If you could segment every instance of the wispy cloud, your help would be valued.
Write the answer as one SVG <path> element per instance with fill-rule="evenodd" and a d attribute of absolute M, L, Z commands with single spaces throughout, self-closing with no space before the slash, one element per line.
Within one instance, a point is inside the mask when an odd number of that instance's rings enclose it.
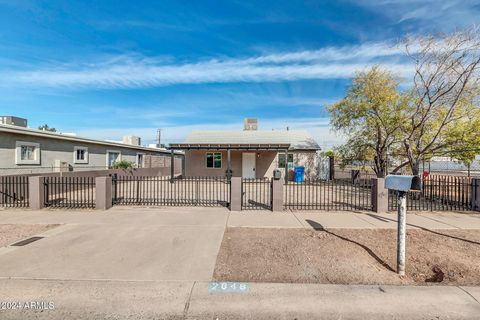
<path fill-rule="evenodd" d="M 411 73 L 411 67 L 402 57 L 398 48 L 387 42 L 382 42 L 346 47 L 333 47 L 295 52 L 288 52 L 265 54 L 253 57 L 213 59 L 179 63 L 167 62 L 163 59 L 126 56 L 116 57 L 106 61 L 46 67 L 41 69 L 4 72 L 0 73 L 0 84 L 4 86 L 19 85 L 25 85 L 37 87 L 96 88 L 139 88 L 165 86 L 179 84 L 223 83 L 236 82 L 265 82 L 290 81 L 308 79 L 318 79 L 351 78 L 354 72 L 375 64 L 382 64 L 400 76 L 405 76 Z"/>
<path fill-rule="evenodd" d="M 478 17 L 480 13 L 480 6 L 478 0 L 382 0 L 350 0 L 354 3 L 368 8 L 389 17 L 398 23 L 406 22 L 410 24 L 416 21 L 415 28 L 417 32 L 430 31 L 436 31 L 451 32 L 456 28 L 469 26 L 478 23 Z"/>

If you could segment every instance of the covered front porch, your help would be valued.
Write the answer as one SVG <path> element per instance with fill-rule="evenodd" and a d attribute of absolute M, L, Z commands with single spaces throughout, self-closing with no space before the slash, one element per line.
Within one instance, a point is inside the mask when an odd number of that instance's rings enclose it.
<path fill-rule="evenodd" d="M 273 172 L 278 166 L 278 154 L 284 154 L 286 158 L 291 144 L 238 144 L 234 145 L 230 144 L 171 144 L 169 148 L 172 150 L 183 150 L 185 153 L 185 176 L 209 176 L 224 177 L 261 178 L 273 176 Z M 285 169 L 287 170 L 285 161 Z"/>

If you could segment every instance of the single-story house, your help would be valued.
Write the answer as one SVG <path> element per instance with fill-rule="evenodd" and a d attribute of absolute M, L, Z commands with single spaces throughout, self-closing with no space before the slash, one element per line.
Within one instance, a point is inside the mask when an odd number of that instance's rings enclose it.
<path fill-rule="evenodd" d="M 232 131 L 193 131 L 182 144 L 170 144 L 169 149 L 174 150 L 183 150 L 185 154 L 185 176 L 226 176 L 229 169 L 233 177 L 254 178 L 272 177 L 274 169 L 280 169 L 283 173 L 287 170 L 290 176 L 294 166 L 304 166 L 306 176 L 316 176 L 317 158 L 317 153 L 320 149 L 318 144 L 306 130 L 279 130 L 265 131 L 257 130 L 258 125 L 256 119 L 244 119 L 244 130 Z"/>
<path fill-rule="evenodd" d="M 116 162 L 124 160 L 134 163 L 136 167 L 169 167 L 171 163 L 171 157 L 174 156 L 175 167 L 182 167 L 183 156 L 180 152 L 173 154 L 169 150 L 156 148 L 144 147 L 140 145 L 140 138 L 129 136 L 124 138 L 125 143 L 98 140 L 78 137 L 74 135 L 32 129 L 22 125 L 10 124 L 0 124 L 0 175 L 46 173 L 64 171 L 79 171 L 102 170 L 108 169 Z"/>

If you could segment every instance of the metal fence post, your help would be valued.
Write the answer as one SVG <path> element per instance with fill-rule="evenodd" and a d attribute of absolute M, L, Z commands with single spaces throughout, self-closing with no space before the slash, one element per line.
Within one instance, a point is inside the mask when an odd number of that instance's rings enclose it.
<path fill-rule="evenodd" d="M 7 203 L 7 194 L 5 189 L 4 191 L 4 186 L 5 182 L 4 181 L 5 177 L 0 177 L 0 206 Z"/>
<path fill-rule="evenodd" d="M 44 183 L 45 177 L 41 176 L 33 176 L 29 178 L 29 203 L 30 209 L 36 210 L 44 208 L 45 204 L 45 187 Z"/>
<path fill-rule="evenodd" d="M 240 177 L 232 177 L 231 180 L 231 187 L 230 198 L 231 196 L 230 203 L 230 210 L 233 211 L 241 211 L 242 209 L 242 178 Z"/>
<path fill-rule="evenodd" d="M 480 211 L 480 179 L 478 178 L 472 178 L 471 185 L 471 202 L 472 202 L 471 206 L 473 211 Z"/>
<path fill-rule="evenodd" d="M 385 182 L 384 178 L 372 178 L 372 210 L 377 213 L 387 212 L 388 210 L 388 189 L 385 189 Z"/>
<path fill-rule="evenodd" d="M 335 180 L 335 160 L 333 156 L 330 156 L 329 159 L 329 179 L 327 180 Z"/>
<path fill-rule="evenodd" d="M 95 177 L 95 183 L 96 187 L 95 188 L 96 191 L 95 196 L 95 209 L 100 210 L 106 210 L 112 207 L 112 177 Z"/>

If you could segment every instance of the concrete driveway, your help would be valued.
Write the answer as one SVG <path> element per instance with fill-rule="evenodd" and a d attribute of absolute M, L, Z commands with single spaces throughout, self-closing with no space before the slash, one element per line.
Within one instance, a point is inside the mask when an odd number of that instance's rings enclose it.
<path fill-rule="evenodd" d="M 2 223 L 59 223 L 64 224 L 44 233 L 45 238 L 22 247 L 10 247 L 0 249 L 0 277 L 15 277 L 57 279 L 107 279 L 130 280 L 210 280 L 214 270 L 216 258 L 222 239 L 229 211 L 222 208 L 177 208 L 164 209 L 121 208 L 103 212 L 86 211 L 82 212 L 62 211 L 16 211 L 2 212 Z"/>

